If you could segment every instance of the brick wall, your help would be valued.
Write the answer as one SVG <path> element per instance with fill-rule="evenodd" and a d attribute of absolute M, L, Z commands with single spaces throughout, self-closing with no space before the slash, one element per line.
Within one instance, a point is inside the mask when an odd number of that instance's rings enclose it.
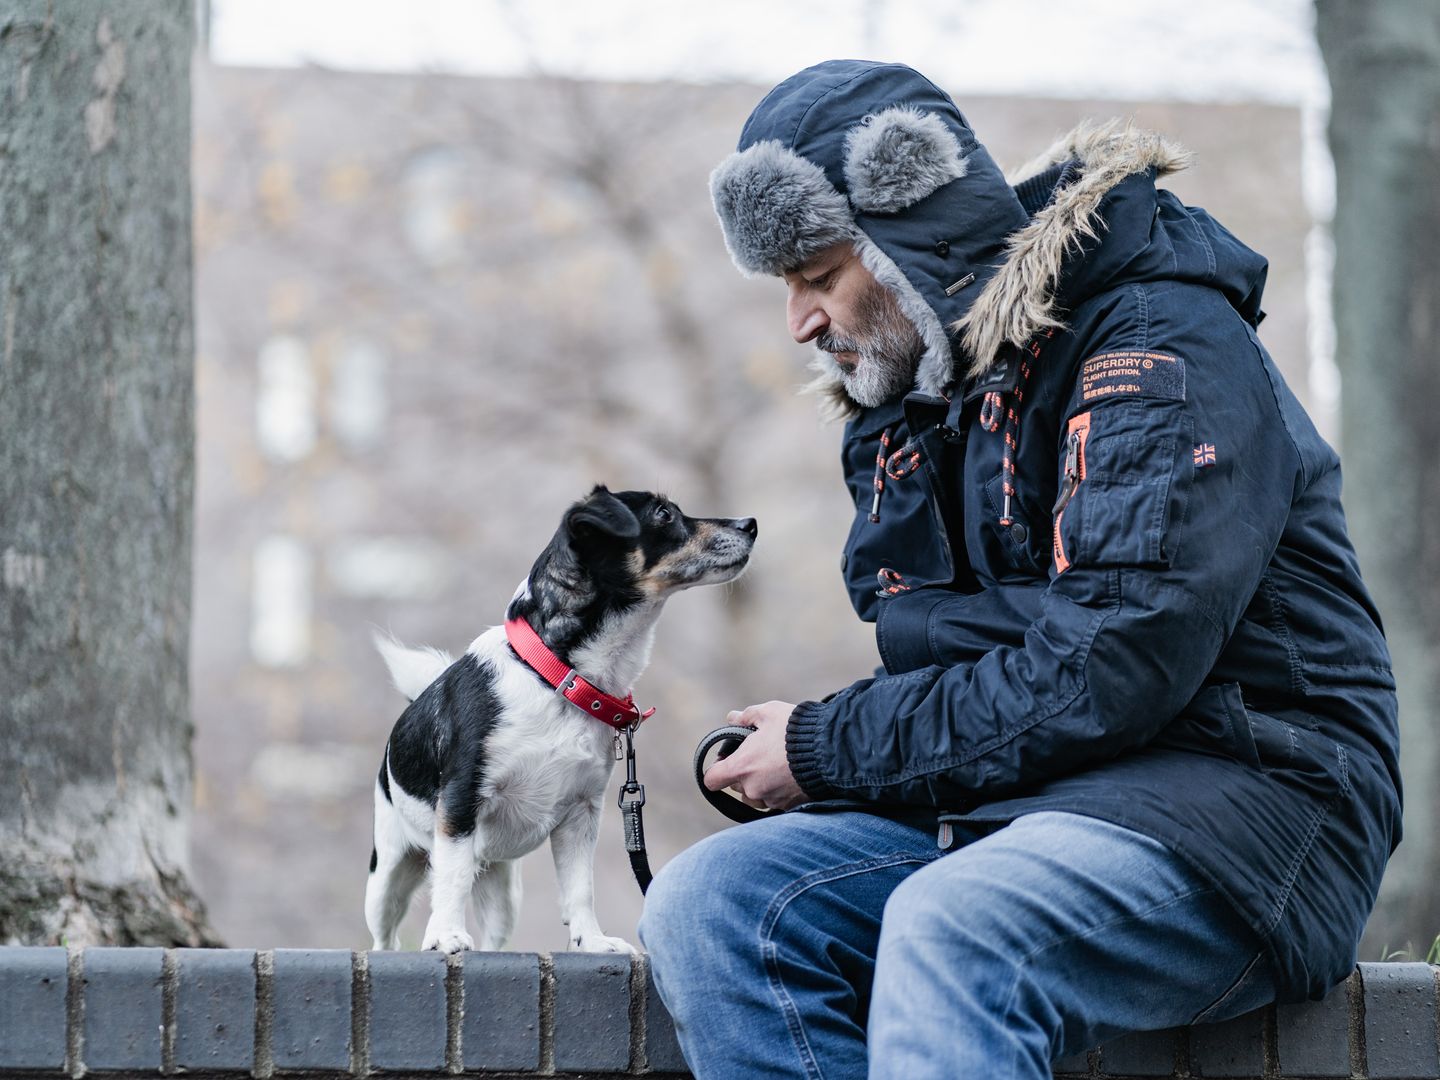
<path fill-rule="evenodd" d="M 321 1074 L 340 1077 L 376 1074 L 482 1073 L 498 1077 L 625 1075 L 686 1076 L 668 1015 L 654 993 L 645 962 L 587 954 L 469 953 L 447 959 L 433 952 L 355 953 L 339 950 L 168 950 L 141 948 L 0 948 L 0 1071 L 40 1077 L 106 1072 L 116 1076 Z M 1057 1077 L 1366 1078 L 1440 1078 L 1440 1037 L 1437 1033 L 1437 967 L 1409 964 L 1366 964 L 1323 1002 L 1265 1009 L 1220 1025 L 1132 1035 L 1056 1065 Z"/>

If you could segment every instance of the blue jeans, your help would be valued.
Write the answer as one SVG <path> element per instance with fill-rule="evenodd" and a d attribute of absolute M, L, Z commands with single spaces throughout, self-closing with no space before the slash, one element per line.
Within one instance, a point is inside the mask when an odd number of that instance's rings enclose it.
<path fill-rule="evenodd" d="M 1098 819 L 1051 811 L 1025 816 L 1003 827 L 959 837 L 963 847 L 946 855 L 937 849 L 934 833 L 861 812 L 793 812 L 718 833 L 693 846 L 662 869 L 648 894 L 639 934 L 651 957 L 656 987 L 674 1019 L 682 1050 L 699 1080 L 775 1077 L 840 1078 L 1050 1078 L 1052 1059 L 1086 1050 L 1122 1032 L 1225 1019 L 1258 1007 L 1275 996 L 1270 965 L 1259 938 L 1211 887 L 1156 841 Z"/>

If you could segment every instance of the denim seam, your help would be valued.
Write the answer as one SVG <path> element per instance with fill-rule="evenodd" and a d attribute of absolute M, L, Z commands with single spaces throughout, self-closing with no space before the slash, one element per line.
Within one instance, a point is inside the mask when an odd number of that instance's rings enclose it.
<path fill-rule="evenodd" d="M 1060 936 L 1023 954 L 1016 963 L 1017 968 L 1026 965 L 1039 954 L 1061 944 L 1084 940 L 1096 934 L 1127 922 L 1148 918 L 1177 904 L 1204 893 L 1217 891 L 1207 885 L 1202 885 L 1175 896 L 1171 897 L 1140 912 L 1128 912 L 1080 931 Z"/>
<path fill-rule="evenodd" d="M 1149 918 L 1184 901 L 1207 892 L 1219 895 L 1209 886 L 1201 886 L 1149 908 L 1142 912 L 1127 913 L 1089 928 L 1082 933 L 1066 935 L 1031 950 L 1022 956 L 1014 965 L 1014 974 L 1004 1009 L 1004 1016 L 1013 1017 L 1016 996 L 1023 969 L 1038 954 L 1061 944 L 1085 940 L 1096 934 L 1128 922 L 1134 922 Z M 1011 1069 L 1012 1075 L 1019 1075 L 1012 1060 Z"/>
<path fill-rule="evenodd" d="M 824 869 L 796 879 L 773 899 L 761 923 L 761 949 L 768 971 L 768 980 L 786 1021 L 807 1076 L 811 1080 L 824 1080 L 801 1022 L 797 1005 L 785 987 L 778 963 L 778 950 L 771 936 L 775 927 L 789 903 L 816 885 L 826 884 L 854 875 L 911 863 L 928 864 L 939 856 L 900 855 L 884 856 Z"/>
<path fill-rule="evenodd" d="M 1207 1018 L 1224 1005 L 1243 988 L 1268 952 L 1268 948 L 1262 947 L 1226 989 L 1209 1005 L 1194 1016 L 1190 1022 L 1190 1026 L 1213 1022 Z"/>
<path fill-rule="evenodd" d="M 785 990 L 779 971 L 776 946 L 771 941 L 762 941 L 761 950 L 764 957 L 771 991 L 777 1000 L 800 1061 L 808 1080 L 824 1080 L 800 1018 L 799 1010 L 793 999 Z"/>

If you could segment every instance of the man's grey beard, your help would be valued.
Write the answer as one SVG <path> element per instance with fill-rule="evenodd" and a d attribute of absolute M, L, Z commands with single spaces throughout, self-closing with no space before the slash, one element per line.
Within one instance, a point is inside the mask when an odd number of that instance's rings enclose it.
<path fill-rule="evenodd" d="M 870 407 L 882 404 L 912 388 L 919 362 L 925 351 L 924 343 L 915 327 L 903 313 L 891 292 L 878 282 L 871 282 L 856 303 L 854 315 L 855 328 L 848 333 L 832 329 L 821 334 L 816 340 L 824 368 L 840 378 L 848 395 L 861 406 Z M 836 361 L 833 354 L 853 351 L 859 360 L 849 372 Z"/>

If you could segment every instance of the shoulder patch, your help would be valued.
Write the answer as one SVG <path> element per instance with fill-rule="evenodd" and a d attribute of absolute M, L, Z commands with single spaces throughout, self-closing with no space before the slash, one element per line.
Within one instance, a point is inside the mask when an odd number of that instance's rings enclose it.
<path fill-rule="evenodd" d="M 1184 361 L 1177 355 L 1145 350 L 1120 350 L 1098 354 L 1085 360 L 1081 366 L 1071 407 L 1096 405 L 1112 397 L 1137 397 L 1184 401 L 1186 397 Z"/>

